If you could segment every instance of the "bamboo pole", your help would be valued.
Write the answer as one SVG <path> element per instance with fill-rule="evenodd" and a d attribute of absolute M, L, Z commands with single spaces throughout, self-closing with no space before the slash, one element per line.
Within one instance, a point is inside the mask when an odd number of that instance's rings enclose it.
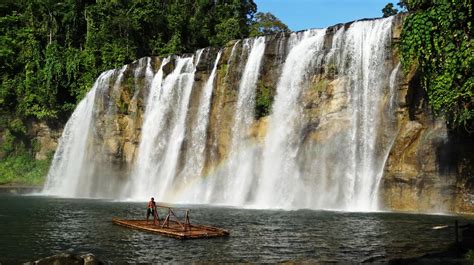
<path fill-rule="evenodd" d="M 176 218 L 176 222 L 181 226 L 183 230 L 186 230 L 182 223 L 179 221 L 179 219 L 175 214 L 171 208 L 170 207 L 170 211 L 172 215 Z"/>

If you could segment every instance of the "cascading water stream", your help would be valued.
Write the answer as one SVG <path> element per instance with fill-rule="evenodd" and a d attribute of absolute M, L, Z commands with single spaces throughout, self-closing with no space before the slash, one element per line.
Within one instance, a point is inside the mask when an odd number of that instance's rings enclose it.
<path fill-rule="evenodd" d="M 138 81 L 141 75 L 141 71 L 142 73 L 144 68 L 145 69 L 144 73 L 145 81 L 145 85 L 144 83 L 145 88 L 149 88 L 151 84 L 150 80 L 151 81 L 153 80 L 153 76 L 154 74 L 151 65 L 151 59 L 150 57 L 146 57 L 139 60 L 138 61 L 138 67 L 134 70 L 135 85 L 137 88 L 140 84 L 139 85 Z M 139 91 L 138 89 L 137 92 Z"/>
<path fill-rule="evenodd" d="M 306 162 L 309 168 L 305 172 L 317 177 L 305 184 L 313 189 L 304 191 L 309 195 L 307 201 L 303 207 L 308 207 L 357 211 L 369 211 L 377 209 L 378 191 L 385 161 L 396 133 L 391 118 L 384 118 L 385 110 L 392 108 L 385 103 L 384 98 L 388 97 L 389 91 L 388 79 L 391 71 L 386 62 L 387 47 L 389 47 L 392 19 L 388 18 L 383 20 L 354 22 L 348 29 L 340 28 L 334 36 L 331 50 L 327 55 L 325 61 L 329 62 L 331 66 L 337 70 L 337 77 L 331 83 L 333 98 L 328 107 L 328 113 L 320 117 L 318 128 L 324 132 L 318 139 L 326 138 L 308 146 L 306 155 L 311 160 Z M 384 134 L 388 140 L 382 140 Z M 391 116 L 394 110 L 389 110 Z"/>
<path fill-rule="evenodd" d="M 226 184 L 223 189 L 224 195 L 223 201 L 228 204 L 235 205 L 242 205 L 247 199 L 252 180 L 255 176 L 254 172 L 255 146 L 245 140 L 246 135 L 254 119 L 255 105 L 255 91 L 265 47 L 265 37 L 259 37 L 253 41 L 251 50 L 240 81 L 235 114 L 232 130 L 232 136 L 229 162 L 225 171 L 225 175 L 220 177 L 226 179 Z M 215 193 L 219 191 L 212 191 Z"/>
<path fill-rule="evenodd" d="M 168 142 L 169 142 L 166 150 L 162 168 L 158 171 L 158 175 L 160 178 L 160 182 L 158 183 L 158 197 L 163 200 L 174 194 L 170 189 L 177 170 L 177 165 L 182 143 L 184 138 L 186 127 L 185 121 L 189 105 L 189 101 L 194 80 L 195 66 L 192 65 L 193 58 L 189 58 L 185 63 L 186 65 L 184 74 L 179 77 L 178 82 L 178 88 L 182 88 L 182 95 L 179 96 L 179 100 L 177 103 L 178 111 L 175 123 Z"/>
<path fill-rule="evenodd" d="M 302 39 L 292 48 L 285 62 L 282 73 L 277 88 L 275 101 L 272 108 L 272 113 L 269 119 L 268 130 L 265 140 L 263 154 L 262 174 L 259 180 L 255 203 L 257 207 L 278 207 L 287 208 L 294 205 L 295 199 L 301 189 L 299 178 L 300 174 L 297 163 L 296 158 L 301 142 L 300 136 L 302 108 L 299 100 L 302 92 L 306 72 L 313 60 L 320 56 L 326 30 L 315 31 L 313 36 L 311 36 L 311 31 L 306 32 Z"/>
<path fill-rule="evenodd" d="M 392 22 L 391 17 L 379 23 L 372 21 L 355 22 L 346 32 L 346 46 L 343 50 L 350 51 L 350 59 L 344 57 L 342 61 L 350 60 L 351 64 L 347 70 L 351 86 L 350 94 L 353 127 L 352 128 L 354 141 L 351 147 L 353 175 L 352 188 L 346 202 L 348 208 L 355 210 L 372 210 L 372 201 L 373 193 L 378 191 L 378 187 L 376 187 L 379 169 L 383 167 L 382 160 L 377 150 L 377 136 L 382 109 L 383 90 L 390 70 L 383 66 L 386 52 L 386 47 Z"/>
<path fill-rule="evenodd" d="M 389 112 L 392 113 L 395 111 L 396 99 L 397 88 L 397 84 L 396 83 L 398 79 L 398 75 L 401 67 L 401 63 L 398 63 L 396 67 L 393 70 L 390 75 L 389 82 L 389 101 L 390 103 L 389 108 Z"/>
<path fill-rule="evenodd" d="M 85 174 L 87 168 L 88 158 L 87 150 L 89 145 L 88 141 L 91 133 L 91 127 L 93 124 L 93 116 L 95 99 L 97 91 L 109 86 L 110 79 L 114 72 L 113 70 L 102 73 L 84 99 L 79 103 L 65 127 L 53 159 L 43 191 L 44 194 L 57 196 L 72 197 L 81 196 L 80 192 L 80 188 L 78 184 Z"/>
<path fill-rule="evenodd" d="M 141 139 L 136 160 L 132 174 L 133 177 L 125 195 L 126 196 L 130 195 L 133 196 L 144 194 L 149 186 L 153 183 L 153 178 L 150 177 L 154 170 L 151 166 L 155 157 L 152 153 L 156 147 L 154 144 L 155 138 L 159 133 L 155 128 L 155 121 L 164 119 L 162 117 L 163 112 L 162 109 L 165 105 L 155 104 L 152 103 L 157 102 L 162 98 L 160 94 L 162 90 L 161 87 L 164 74 L 163 67 L 169 63 L 170 57 L 164 59 L 161 63 L 160 69 L 154 77 L 151 84 L 144 115 L 144 119 L 141 136 Z"/>
<path fill-rule="evenodd" d="M 389 83 L 388 105 L 386 114 L 388 122 L 386 123 L 384 129 L 384 134 L 389 138 L 389 142 L 385 149 L 385 154 L 383 154 L 381 166 L 379 168 L 376 177 L 374 189 L 371 195 L 371 209 L 380 209 L 379 196 L 379 188 L 382 177 L 384 172 L 384 168 L 390 152 L 396 139 L 396 135 L 398 135 L 399 131 L 396 120 L 396 116 L 395 116 L 397 104 L 397 92 L 396 90 L 399 71 L 401 67 L 400 61 L 390 74 Z"/>
<path fill-rule="evenodd" d="M 215 136 L 212 138 L 212 142 L 210 148 L 210 155 L 209 159 L 212 161 L 218 161 L 220 157 L 218 152 L 219 146 L 219 141 L 218 137 L 222 130 L 222 118 L 223 106 L 222 102 L 221 105 L 217 107 Z M 227 65 L 229 66 L 233 65 L 236 58 L 236 53 L 237 47 L 241 41 L 239 40 L 234 43 L 230 55 L 227 61 Z M 223 84 L 226 88 L 229 80 L 229 76 L 230 70 L 227 66 L 225 73 L 223 80 Z M 216 99 L 220 97 L 224 96 L 223 93 L 217 93 Z"/>
<path fill-rule="evenodd" d="M 131 197 L 137 199 L 146 199 L 152 194 L 158 193 L 157 198 L 166 198 L 175 175 L 180 150 L 183 140 L 186 126 L 185 122 L 189 103 L 190 96 L 194 81 L 194 74 L 196 70 L 196 66 L 199 62 L 203 50 L 198 50 L 196 58 L 196 62 L 193 64 L 194 57 L 176 58 L 176 65 L 172 73 L 171 73 L 163 80 L 163 67 L 168 63 L 170 59 L 163 61 L 160 69 L 153 81 L 145 115 L 141 142 L 136 165 L 133 176 L 134 186 L 132 184 Z"/>
<path fill-rule="evenodd" d="M 128 66 L 125 66 L 118 70 L 112 70 L 102 73 L 84 99 L 79 104 L 66 125 L 57 150 L 48 174 L 48 178 L 43 193 L 48 194 L 71 197 L 114 197 L 122 190 L 125 183 L 117 177 L 114 170 L 103 164 L 108 162 L 107 158 L 109 138 L 114 136 L 118 129 L 117 103 L 120 102 L 120 96 L 122 92 L 123 82 Z M 135 70 L 134 83 L 137 84 L 138 72 L 145 71 L 144 82 L 140 85 L 146 87 L 152 72 L 149 58 L 143 58 Z M 139 86 L 134 86 L 139 92 Z"/>
<path fill-rule="evenodd" d="M 183 170 L 182 179 L 186 186 L 188 176 L 189 177 L 193 177 L 200 175 L 203 169 L 205 158 L 205 153 L 207 132 L 209 121 L 212 94 L 214 87 L 215 80 L 218 62 L 221 57 L 222 51 L 219 51 L 216 58 L 210 75 L 202 90 L 200 97 L 196 120 L 191 133 L 190 144 L 187 150 L 186 162 Z"/>
<path fill-rule="evenodd" d="M 107 141 L 115 132 L 117 125 L 117 118 L 118 104 L 122 88 L 122 85 L 128 66 L 127 64 L 119 69 L 114 71 L 114 76 L 110 79 L 116 79 L 111 85 L 101 87 L 96 93 L 95 111 L 92 118 L 95 123 L 93 129 L 93 133 L 89 139 L 92 150 L 88 150 L 88 162 L 84 169 L 87 173 L 83 171 L 80 180 L 77 185 L 81 187 L 81 196 L 90 197 L 107 197 L 115 195 L 115 191 L 121 189 L 121 183 L 117 179 L 114 174 L 102 169 L 101 163 L 104 163 L 104 158 L 107 151 Z M 106 141 L 97 141 L 97 138 L 101 138 L 106 139 Z M 101 128 L 97 128 L 97 124 L 101 124 Z M 100 130 L 100 137 L 98 132 Z"/>

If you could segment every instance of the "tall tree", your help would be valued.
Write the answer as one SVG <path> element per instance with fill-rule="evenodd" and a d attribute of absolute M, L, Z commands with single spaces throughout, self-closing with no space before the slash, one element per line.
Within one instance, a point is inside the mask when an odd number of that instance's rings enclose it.
<path fill-rule="evenodd" d="M 285 24 L 272 14 L 270 13 L 262 13 L 260 12 L 255 15 L 255 18 L 250 28 L 250 36 L 257 36 L 277 33 L 282 32 L 288 32 L 290 31 L 287 25 Z"/>
<path fill-rule="evenodd" d="M 387 17 L 398 14 L 398 9 L 394 8 L 394 7 L 393 3 L 389 3 L 382 9 L 383 17 Z"/>

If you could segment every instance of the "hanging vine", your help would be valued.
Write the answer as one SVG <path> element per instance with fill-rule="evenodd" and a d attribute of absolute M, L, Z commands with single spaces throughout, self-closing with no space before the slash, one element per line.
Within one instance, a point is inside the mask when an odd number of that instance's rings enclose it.
<path fill-rule="evenodd" d="M 422 76 L 422 86 L 427 92 L 430 104 L 435 114 L 444 115 L 447 119 L 448 123 L 454 127 L 462 126 L 467 130 L 474 130 L 474 71 L 473 6 L 471 0 L 442 0 L 438 1 L 422 0 L 403 1 L 410 13 L 405 22 L 402 30 L 400 47 L 402 64 L 406 73 L 417 66 Z"/>

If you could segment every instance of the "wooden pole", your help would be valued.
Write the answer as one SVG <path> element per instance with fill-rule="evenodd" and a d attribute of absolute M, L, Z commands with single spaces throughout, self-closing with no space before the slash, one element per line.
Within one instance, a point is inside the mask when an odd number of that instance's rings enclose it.
<path fill-rule="evenodd" d="M 184 225 L 179 221 L 179 219 L 171 209 L 170 207 L 170 211 L 171 213 L 175 218 L 177 223 L 181 226 L 184 231 L 186 230 L 185 227 L 186 226 L 182 226 Z"/>
<path fill-rule="evenodd" d="M 154 212 L 154 225 L 160 224 L 159 217 L 157 209 L 157 207 L 155 207 Z"/>
<path fill-rule="evenodd" d="M 161 227 L 164 228 L 165 226 L 169 227 L 169 221 L 170 215 L 168 214 L 165 219 Z"/>
<path fill-rule="evenodd" d="M 185 227 L 190 230 L 191 230 L 191 225 L 189 219 L 189 210 L 186 210 L 185 213 Z"/>

